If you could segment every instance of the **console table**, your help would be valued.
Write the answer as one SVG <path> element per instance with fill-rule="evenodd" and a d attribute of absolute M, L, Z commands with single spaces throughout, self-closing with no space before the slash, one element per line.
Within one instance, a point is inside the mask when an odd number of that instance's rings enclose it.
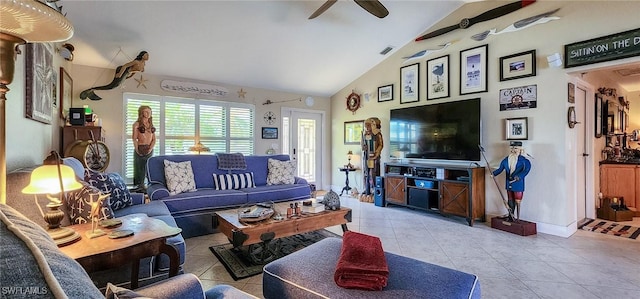
<path fill-rule="evenodd" d="M 171 227 L 161 220 L 149 217 L 145 214 L 131 214 L 119 218 L 123 224 L 113 229 L 102 229 L 107 235 L 91 239 L 85 235 L 91 230 L 91 223 L 68 226 L 83 236 L 81 240 L 70 245 L 62 247 L 59 249 L 68 256 L 78 261 L 88 273 L 118 267 L 126 263 L 132 263 L 131 286 L 134 289 L 138 287 L 138 282 L 140 259 L 164 253 L 170 258 L 169 277 L 177 275 L 179 264 L 179 251 L 171 245 L 166 243 L 166 239 L 179 234 L 182 229 L 175 227 Z M 116 239 L 108 238 L 109 231 L 124 229 L 135 232 L 132 236 Z"/>
<path fill-rule="evenodd" d="M 347 196 L 352 188 L 349 185 L 349 172 L 353 172 L 357 170 L 357 168 L 353 168 L 343 167 L 338 169 L 342 172 L 345 172 L 346 179 L 345 180 L 345 185 L 342 189 L 340 195 L 341 197 L 346 190 L 347 194 Z"/>
<path fill-rule="evenodd" d="M 384 190 L 386 203 L 437 212 L 444 215 L 451 215 L 465 217 L 469 226 L 473 226 L 474 220 L 479 219 L 484 222 L 486 218 L 485 213 L 485 167 L 477 167 L 450 166 L 438 164 L 415 164 L 385 163 Z"/>

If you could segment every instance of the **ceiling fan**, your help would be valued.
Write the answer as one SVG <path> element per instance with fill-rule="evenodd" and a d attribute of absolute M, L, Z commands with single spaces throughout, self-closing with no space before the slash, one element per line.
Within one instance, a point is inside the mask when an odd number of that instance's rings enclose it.
<path fill-rule="evenodd" d="M 357 4 L 368 12 L 377 17 L 382 18 L 386 17 L 389 13 L 387 9 L 379 1 L 375 0 L 354 0 Z M 319 16 L 337 2 L 337 0 L 328 0 L 307 19 L 313 19 Z"/>
<path fill-rule="evenodd" d="M 457 24 L 439 29 L 419 37 L 414 41 L 419 41 L 424 40 L 438 36 L 452 31 L 458 29 L 465 29 L 470 27 L 475 24 L 497 18 L 503 16 L 520 9 L 537 1 L 535 0 L 521 0 L 492 9 L 485 12 L 481 14 L 471 18 L 464 18 Z"/>

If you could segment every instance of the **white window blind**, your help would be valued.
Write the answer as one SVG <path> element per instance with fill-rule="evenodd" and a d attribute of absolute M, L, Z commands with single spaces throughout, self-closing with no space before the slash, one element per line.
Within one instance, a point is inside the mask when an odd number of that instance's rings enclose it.
<path fill-rule="evenodd" d="M 252 155 L 254 151 L 254 122 L 255 106 L 247 104 L 205 100 L 124 93 L 126 127 L 124 131 L 123 165 L 125 177 L 130 180 L 133 176 L 133 156 L 132 125 L 137 119 L 138 106 L 147 105 L 152 108 L 153 123 L 156 128 L 156 144 L 154 148 L 154 155 L 189 154 L 188 149 L 198 141 L 210 148 L 211 153 L 224 152 L 240 152 L 246 155 Z"/>

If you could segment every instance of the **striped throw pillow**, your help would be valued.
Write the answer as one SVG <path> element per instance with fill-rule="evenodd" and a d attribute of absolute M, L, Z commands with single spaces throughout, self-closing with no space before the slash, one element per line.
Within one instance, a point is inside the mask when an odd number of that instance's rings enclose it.
<path fill-rule="evenodd" d="M 231 174 L 213 174 L 214 186 L 216 190 L 240 189 L 245 188 L 255 188 L 254 175 L 252 171 L 247 173 Z"/>

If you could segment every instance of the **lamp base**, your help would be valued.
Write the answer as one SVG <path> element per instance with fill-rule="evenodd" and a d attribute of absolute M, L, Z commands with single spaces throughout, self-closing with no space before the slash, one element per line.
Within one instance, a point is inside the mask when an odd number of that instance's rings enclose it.
<path fill-rule="evenodd" d="M 107 234 L 102 230 L 100 229 L 94 229 L 96 230 L 88 231 L 86 232 L 86 236 L 91 239 L 96 238 Z"/>
<path fill-rule="evenodd" d="M 48 229 L 47 231 L 54 241 L 58 247 L 62 247 L 73 243 L 81 238 L 81 235 L 72 229 L 67 227 L 60 227 L 53 229 Z"/>

